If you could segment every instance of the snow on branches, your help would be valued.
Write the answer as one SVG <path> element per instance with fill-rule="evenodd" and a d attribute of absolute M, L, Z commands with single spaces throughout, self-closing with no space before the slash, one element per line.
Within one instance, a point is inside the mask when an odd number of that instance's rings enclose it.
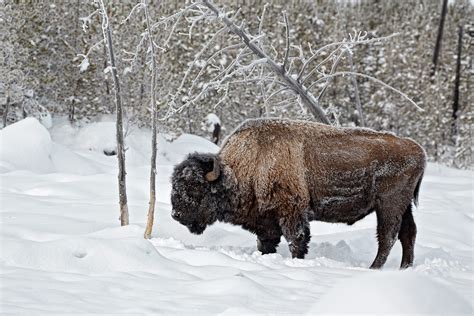
<path fill-rule="evenodd" d="M 168 46 L 179 22 L 183 20 L 189 23 L 187 35 L 190 39 L 201 21 L 219 23 L 222 27 L 210 34 L 208 40 L 190 63 L 182 78 L 179 88 L 169 95 L 167 112 L 162 121 L 190 106 L 211 95 L 219 98 L 215 103 L 215 108 L 229 99 L 229 92 L 237 85 L 251 85 L 257 87 L 264 101 L 267 113 L 271 106 L 286 106 L 298 103 L 303 113 L 309 111 L 317 120 L 330 125 L 328 109 L 323 109 L 320 103 L 334 77 L 349 76 L 355 91 L 355 104 L 359 118 L 359 125 L 365 125 L 359 95 L 356 77 L 361 77 L 375 82 L 397 93 L 421 110 L 412 99 L 397 89 L 367 74 L 355 72 L 352 60 L 353 48 L 358 45 L 363 45 L 381 42 L 399 34 L 394 34 L 384 37 L 375 37 L 369 38 L 366 32 L 355 32 L 338 42 L 330 43 L 314 51 L 309 43 L 309 51 L 305 52 L 301 45 L 292 44 L 291 28 L 286 12 L 282 13 L 281 24 L 284 30 L 283 38 L 284 46 L 283 52 L 279 53 L 265 33 L 263 28 L 266 6 L 264 6 L 258 25 L 258 33 L 254 36 L 248 31 L 245 20 L 238 20 L 239 11 L 226 12 L 214 5 L 210 0 L 193 2 L 177 12 L 154 23 L 152 28 L 162 26 L 166 32 L 164 46 Z M 346 71 L 337 71 L 338 67 L 342 60 L 347 60 Z M 203 74 L 212 74 L 207 80 L 203 81 Z M 275 98 L 280 95 L 279 100 L 270 100 Z"/>

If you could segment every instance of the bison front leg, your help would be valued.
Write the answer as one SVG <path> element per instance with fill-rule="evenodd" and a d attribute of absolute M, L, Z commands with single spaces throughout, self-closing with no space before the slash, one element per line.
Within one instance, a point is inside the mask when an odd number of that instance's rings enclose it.
<path fill-rule="evenodd" d="M 311 236 L 309 222 L 306 218 L 290 217 L 288 218 L 284 218 L 280 220 L 280 226 L 282 230 L 283 235 L 288 242 L 290 251 L 292 255 L 292 258 L 296 258 L 303 259 L 308 252 L 308 246 Z"/>
<path fill-rule="evenodd" d="M 257 247 L 258 249 L 263 255 L 266 254 L 276 253 L 276 249 L 278 246 L 280 242 L 280 237 L 276 238 L 270 238 L 266 237 L 258 236 L 257 243 Z"/>
<path fill-rule="evenodd" d="M 261 220 L 261 225 L 257 231 L 257 248 L 262 254 L 266 254 L 275 253 L 281 239 L 282 232 L 278 223 L 274 218 L 269 219 Z"/>

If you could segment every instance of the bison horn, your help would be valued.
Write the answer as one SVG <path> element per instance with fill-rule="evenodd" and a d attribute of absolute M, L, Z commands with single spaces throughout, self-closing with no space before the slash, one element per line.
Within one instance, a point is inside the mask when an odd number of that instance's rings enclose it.
<path fill-rule="evenodd" d="M 219 164 L 216 158 L 214 158 L 213 161 L 213 170 L 209 172 L 205 175 L 206 180 L 210 182 L 217 180 L 220 174 L 220 169 Z"/>

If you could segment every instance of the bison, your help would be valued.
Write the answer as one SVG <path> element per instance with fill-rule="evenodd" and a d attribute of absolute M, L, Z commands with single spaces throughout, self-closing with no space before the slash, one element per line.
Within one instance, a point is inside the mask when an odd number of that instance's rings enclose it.
<path fill-rule="evenodd" d="M 377 217 L 378 252 L 370 268 L 382 268 L 397 237 L 401 242 L 403 250 L 401 269 L 413 265 L 416 228 L 412 213 L 412 201 L 417 206 L 418 194 L 425 166 L 426 157 L 423 148 L 411 139 L 398 137 L 391 133 L 361 128 L 346 128 L 334 127 L 313 122 L 275 119 L 246 120 L 227 138 L 218 154 L 193 153 L 175 167 L 172 176 L 172 217 L 195 234 L 200 234 L 210 225 L 218 221 L 239 225 L 257 235 L 257 248 L 262 254 L 275 253 L 282 235 L 287 239 L 292 258 L 303 258 L 307 254 L 310 237 L 310 221 L 353 224 L 374 211 Z"/>

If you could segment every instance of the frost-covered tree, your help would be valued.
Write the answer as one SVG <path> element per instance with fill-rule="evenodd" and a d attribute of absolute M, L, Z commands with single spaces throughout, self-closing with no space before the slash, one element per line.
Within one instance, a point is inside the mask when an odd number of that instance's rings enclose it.
<path fill-rule="evenodd" d="M 150 95 L 150 104 L 152 115 L 152 135 L 151 150 L 150 175 L 150 193 L 147 223 L 144 238 L 150 239 L 154 222 L 154 217 L 156 197 L 156 172 L 157 138 L 157 123 L 158 117 L 156 97 L 156 93 L 155 93 L 157 77 L 156 56 L 156 51 L 149 13 L 147 0 L 143 0 L 141 4 L 145 16 L 147 32 L 148 48 L 150 55 L 151 78 Z"/>
<path fill-rule="evenodd" d="M 328 112 L 330 120 L 338 120 L 341 125 L 356 125 L 361 123 L 357 102 L 358 94 L 365 124 L 370 128 L 389 130 L 415 139 L 425 147 L 431 159 L 461 167 L 469 167 L 472 154 L 471 132 L 473 121 L 472 57 L 469 53 L 473 37 L 464 36 L 461 45 L 458 103 L 458 134 L 453 142 L 451 130 L 458 42 L 458 27 L 472 25 L 473 6 L 470 0 L 448 1 L 442 44 L 435 76 L 431 77 L 432 59 L 440 18 L 442 1 L 416 0 L 389 1 L 367 0 L 354 1 L 310 0 L 295 1 L 275 0 L 268 3 L 216 0 L 215 5 L 231 17 L 251 35 L 259 37 L 261 27 L 264 37 L 258 39 L 262 45 L 269 48 L 268 53 L 281 64 L 286 50 L 286 29 L 282 12 L 286 12 L 289 25 L 290 57 L 298 57 L 299 45 L 306 56 L 324 46 L 339 41 L 355 31 L 366 31 L 369 39 L 399 33 L 388 41 L 352 46 L 352 68 L 347 54 L 343 56 L 335 70 L 356 72 L 372 76 L 404 92 L 426 111 L 419 113 L 402 98 L 366 78 L 356 77 L 357 91 L 350 76 L 333 77 L 325 91 L 319 105 Z M 22 72 L 21 88 L 34 91 L 35 99 L 55 115 L 66 115 L 74 107 L 74 121 L 90 120 L 95 116 L 114 112 L 111 73 L 107 65 L 107 52 L 103 45 L 92 48 L 101 38 L 99 16 L 89 17 L 93 3 L 65 2 L 4 1 L 9 23 L 2 23 L 10 32 L 0 32 L 16 48 L 13 68 Z M 181 15 L 182 9 L 193 3 L 164 0 L 148 4 L 156 42 L 164 49 L 156 59 L 160 82 L 164 83 L 157 92 L 158 118 L 166 117 L 170 104 L 177 108 L 188 101 L 189 81 L 181 86 L 183 76 L 200 51 L 211 53 L 224 50 L 215 57 L 214 67 L 201 68 L 209 55 L 202 55 L 192 68 L 191 75 L 202 70 L 200 78 L 193 86 L 194 92 L 199 91 L 216 76 L 217 72 L 234 61 L 239 48 L 227 49 L 230 38 L 239 44 L 226 30 L 212 40 L 213 35 L 222 28 L 222 24 L 210 21 L 212 15 L 194 22 L 190 20 L 198 11 Z M 223 137 L 244 119 L 262 116 L 272 116 L 307 119 L 312 117 L 298 102 L 288 102 L 289 89 L 270 97 L 265 85 L 247 82 L 225 90 L 209 89 L 194 105 L 183 108 L 180 113 L 160 122 L 161 127 L 171 133 L 189 132 L 208 136 L 200 125 L 209 113 L 215 113 L 221 120 Z M 146 41 L 144 20 L 137 23 L 120 23 L 136 4 L 138 0 L 111 0 L 106 3 L 110 21 L 115 26 L 112 31 L 117 61 L 124 66 L 119 73 L 122 85 L 125 121 L 151 127 L 152 117 L 149 105 L 150 73 L 146 51 Z M 318 69 L 326 75 L 331 71 L 333 61 L 332 57 Z M 318 63 L 329 57 L 332 51 L 322 51 Z M 4 93 L 0 91 L 0 108 L 4 110 Z M 11 113 L 22 106 L 15 103 L 10 109 Z M 88 55 L 88 65 L 82 63 L 83 55 Z M 86 33 L 82 29 L 83 22 L 88 20 Z M 240 60 L 244 64 L 249 61 L 250 55 Z M 312 88 L 322 89 L 325 81 Z M 180 23 L 173 23 L 179 15 Z M 190 35 L 189 24 L 194 24 Z M 171 104 L 171 95 L 177 96 Z M 227 98 L 219 103 L 225 93 Z"/>
<path fill-rule="evenodd" d="M 118 169 L 119 206 L 120 208 L 120 221 L 122 226 L 129 224 L 129 217 L 126 184 L 125 148 L 123 126 L 123 111 L 121 89 L 121 85 L 118 74 L 118 70 L 116 63 L 112 38 L 111 23 L 105 6 L 103 0 L 100 0 L 96 2 L 98 6 L 97 13 L 101 16 L 101 21 L 103 37 L 103 41 L 108 53 L 110 71 L 112 76 L 116 110 L 116 137 L 117 147 Z"/>
<path fill-rule="evenodd" d="M 333 122 L 339 124 L 338 115 L 329 107 L 325 112 L 320 104 L 330 83 L 339 76 L 349 76 L 356 92 L 355 103 L 360 122 L 364 122 L 360 101 L 356 76 L 371 80 L 390 90 L 397 92 L 416 108 L 421 109 L 405 94 L 369 75 L 355 72 L 352 60 L 352 50 L 354 46 L 371 44 L 384 38 L 366 38 L 367 34 L 356 32 L 341 40 L 325 45 L 314 51 L 309 46 L 309 52 L 305 52 L 301 45 L 291 44 L 290 27 L 286 12 L 282 13 L 284 30 L 282 51 L 279 55 L 278 46 L 265 45 L 266 37 L 262 27 L 265 11 L 262 12 L 257 34 L 252 36 L 234 16 L 216 7 L 212 2 L 206 0 L 202 2 L 196 2 L 183 9 L 176 18 L 171 30 L 173 30 L 180 17 L 188 11 L 193 14 L 187 19 L 192 22 L 189 28 L 189 37 L 192 37 L 192 31 L 200 20 L 211 20 L 223 26 L 212 34 L 210 39 L 196 55 L 184 74 L 176 94 L 172 96 L 169 108 L 171 114 L 182 112 L 186 107 L 195 106 L 210 94 L 220 96 L 214 107 L 226 102 L 230 91 L 235 89 L 235 85 L 244 84 L 248 90 L 250 84 L 260 87 L 258 92 L 265 100 L 267 111 L 269 103 L 273 104 L 279 99 L 287 106 L 299 105 L 303 112 L 311 113 L 316 119 L 326 124 L 331 124 L 326 112 L 332 110 Z M 211 50 L 217 39 L 223 38 L 229 41 L 216 51 Z M 349 69 L 341 71 L 338 67 L 343 57 L 348 60 Z M 231 56 L 230 61 L 223 65 L 217 60 L 222 56 Z M 211 75 L 211 79 L 207 81 L 203 78 L 207 70 Z M 189 87 L 184 95 L 180 93 L 187 84 Z M 323 66 L 328 67 L 329 71 L 325 73 Z M 285 92 L 290 92 L 281 97 L 277 96 Z M 227 36 L 227 30 L 234 38 Z M 197 86 L 204 81 L 202 87 Z"/>
<path fill-rule="evenodd" d="M 0 103 L 2 107 L 2 122 L 3 128 L 10 123 L 28 116 L 33 116 L 41 120 L 47 125 L 49 124 L 49 112 L 37 99 L 34 88 L 34 84 L 30 82 L 25 74 L 28 70 L 23 67 L 28 59 L 28 52 L 21 43 L 22 37 L 17 28 L 25 22 L 25 18 L 13 3 L 5 3 L 3 9 L 0 14 L 0 40 L 2 44 L 0 48 Z"/>

